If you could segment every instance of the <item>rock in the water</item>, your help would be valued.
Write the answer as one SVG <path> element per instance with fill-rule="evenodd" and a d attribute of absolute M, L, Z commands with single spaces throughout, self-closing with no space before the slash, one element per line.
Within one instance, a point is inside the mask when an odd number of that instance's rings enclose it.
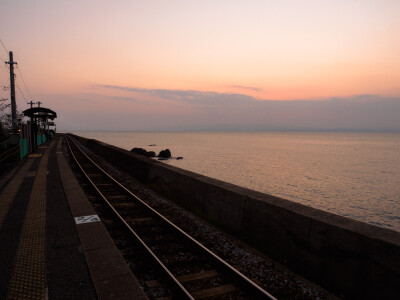
<path fill-rule="evenodd" d="M 149 157 L 156 157 L 156 153 L 153 151 L 149 151 L 147 152 L 148 156 Z"/>
<path fill-rule="evenodd" d="M 134 148 L 130 151 L 132 152 L 143 155 L 147 157 L 155 157 L 156 155 L 156 153 L 152 151 L 149 151 L 149 152 L 142 148 Z"/>
<path fill-rule="evenodd" d="M 158 156 L 159 157 L 165 158 L 169 158 L 171 157 L 171 153 L 169 149 L 164 150 L 160 151 L 160 152 Z"/>
<path fill-rule="evenodd" d="M 136 147 L 132 149 L 129 151 L 132 152 L 139 154 L 144 155 L 148 154 L 147 153 L 147 151 L 145 149 L 141 148 L 136 148 Z"/>
<path fill-rule="evenodd" d="M 175 159 L 179 160 L 183 159 L 183 157 L 178 157 Z"/>
<path fill-rule="evenodd" d="M 151 145 L 147 145 L 150 146 L 156 146 L 156 144 L 149 144 Z"/>

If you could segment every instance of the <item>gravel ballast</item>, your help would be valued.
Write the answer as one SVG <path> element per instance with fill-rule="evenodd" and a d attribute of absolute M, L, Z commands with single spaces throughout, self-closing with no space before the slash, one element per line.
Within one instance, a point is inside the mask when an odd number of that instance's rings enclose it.
<path fill-rule="evenodd" d="M 333 295 L 291 271 L 291 270 L 269 258 L 230 235 L 224 232 L 200 218 L 194 214 L 185 210 L 170 200 L 158 194 L 146 186 L 130 176 L 119 170 L 109 163 L 103 158 L 98 156 L 87 148 L 81 145 L 81 148 L 101 167 L 132 192 L 148 204 L 205 246 L 233 266 L 242 273 L 253 280 L 275 297 L 279 299 L 339 299 Z"/>

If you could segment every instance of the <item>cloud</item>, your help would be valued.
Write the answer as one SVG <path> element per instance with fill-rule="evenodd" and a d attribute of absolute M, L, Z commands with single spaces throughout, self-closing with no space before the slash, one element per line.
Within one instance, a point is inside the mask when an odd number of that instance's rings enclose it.
<path fill-rule="evenodd" d="M 246 86 L 236 85 L 230 85 L 227 87 L 232 88 L 234 88 L 253 91 L 259 92 L 261 92 L 264 90 L 260 88 Z"/>
<path fill-rule="evenodd" d="M 164 99 L 177 102 L 181 102 L 195 104 L 208 104 L 212 105 L 231 104 L 245 103 L 253 101 L 258 101 L 254 98 L 246 95 L 234 93 L 223 93 L 198 91 L 194 90 L 179 90 L 157 89 L 144 89 L 131 87 L 127 87 L 114 85 L 98 85 L 98 87 L 113 89 L 121 91 L 125 91 L 150 95 L 158 97 Z"/>
<path fill-rule="evenodd" d="M 247 95 L 235 93 L 221 93 L 190 90 L 146 89 L 113 85 L 99 85 L 95 87 L 99 90 L 97 97 L 102 104 L 86 112 L 86 120 L 91 120 L 91 127 L 96 126 L 100 129 L 125 130 L 240 130 L 244 131 L 261 130 L 309 130 L 314 131 L 325 130 L 400 131 L 400 98 L 391 98 L 374 95 L 359 95 L 347 98 L 336 98 L 316 100 L 292 100 L 288 101 L 266 100 L 259 100 Z M 84 119 L 75 125 L 85 128 Z M 113 109 L 105 111 L 106 103 Z M 101 119 L 102 123 L 95 123 Z M 124 100 L 116 103 L 115 100 Z"/>
<path fill-rule="evenodd" d="M 116 96 L 109 96 L 110 99 L 117 100 L 125 101 L 134 102 L 141 102 L 141 100 L 133 97 Z"/>

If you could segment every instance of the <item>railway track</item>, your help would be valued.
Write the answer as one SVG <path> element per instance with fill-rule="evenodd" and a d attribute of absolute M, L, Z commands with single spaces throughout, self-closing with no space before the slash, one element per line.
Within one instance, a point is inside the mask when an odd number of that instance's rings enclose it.
<path fill-rule="evenodd" d="M 170 299 L 275 299 L 273 296 L 231 266 L 182 230 L 176 226 L 135 195 L 102 169 L 83 152 L 76 141 L 68 135 L 66 139 L 71 155 L 84 176 L 102 200 L 103 204 L 107 209 L 112 218 L 104 221 L 109 222 L 118 222 L 140 247 L 147 260 L 151 260 L 157 271 L 161 273 L 160 280 L 152 280 L 146 282 L 147 287 L 155 287 L 163 285 L 168 287 L 166 295 L 161 295 L 160 298 L 170 297 Z"/>

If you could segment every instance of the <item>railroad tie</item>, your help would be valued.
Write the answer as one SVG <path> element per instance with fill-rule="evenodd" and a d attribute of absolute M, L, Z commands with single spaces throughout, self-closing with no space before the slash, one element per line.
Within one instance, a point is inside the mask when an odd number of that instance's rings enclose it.
<path fill-rule="evenodd" d="M 86 174 L 90 177 L 97 178 L 104 176 L 101 174 L 97 173 L 89 174 L 90 173 Z"/>
<path fill-rule="evenodd" d="M 116 208 L 132 208 L 137 207 L 137 204 L 136 204 L 132 202 L 120 202 L 122 203 L 117 203 L 113 205 Z"/>
<path fill-rule="evenodd" d="M 218 296 L 236 291 L 237 289 L 234 285 L 230 284 L 229 284 L 221 286 L 202 290 L 192 293 L 190 294 L 196 299 L 204 299 Z"/>
<path fill-rule="evenodd" d="M 117 195 L 113 196 L 108 196 L 107 199 L 114 200 L 122 199 L 126 199 L 126 196 L 124 195 Z"/>
<path fill-rule="evenodd" d="M 182 276 L 177 277 L 177 280 L 182 283 L 187 282 L 198 280 L 205 279 L 217 276 L 220 274 L 215 270 L 211 270 L 209 271 L 201 272 L 193 274 L 182 275 Z"/>
<path fill-rule="evenodd" d="M 153 220 L 154 219 L 150 217 L 146 217 L 144 218 L 126 218 L 125 221 L 129 223 L 140 223 L 149 222 Z"/>

